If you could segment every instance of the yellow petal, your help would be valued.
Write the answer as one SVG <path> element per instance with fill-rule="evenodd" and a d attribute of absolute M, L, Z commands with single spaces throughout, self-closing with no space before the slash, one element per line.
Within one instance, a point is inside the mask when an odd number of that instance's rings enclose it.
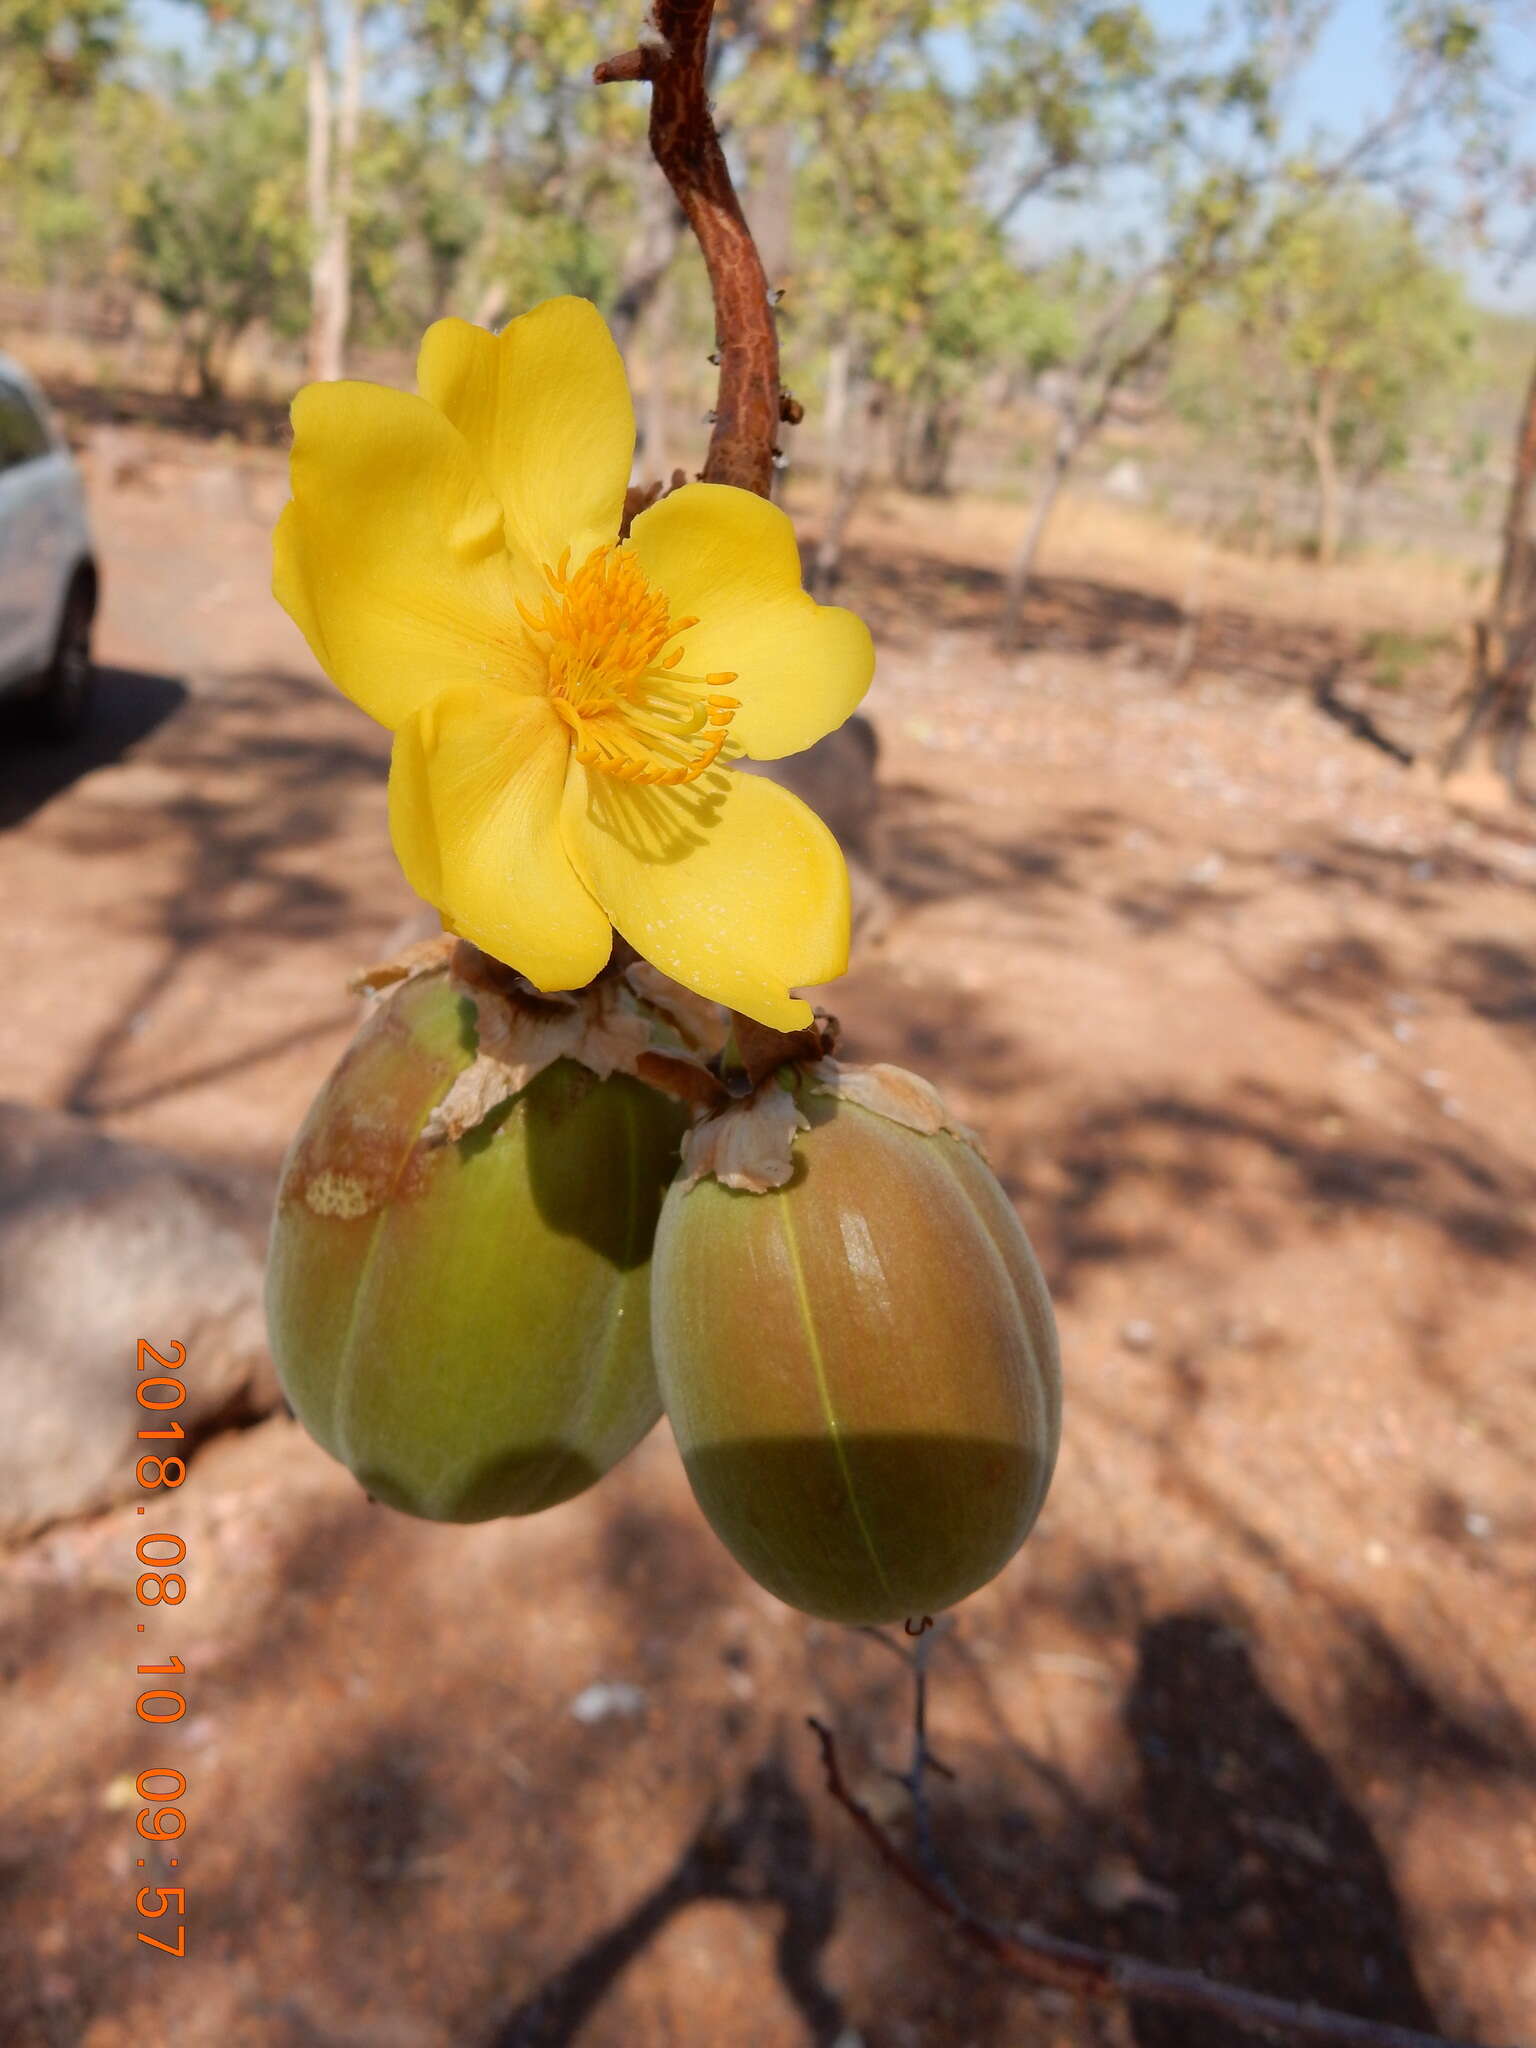
<path fill-rule="evenodd" d="M 873 675 L 874 649 L 868 629 L 856 615 L 842 608 L 818 605 L 802 590 L 799 555 L 791 523 L 782 510 L 754 494 L 730 486 L 691 483 L 636 518 L 631 541 L 646 576 L 666 593 L 674 616 L 696 616 L 701 623 L 683 636 L 683 668 L 693 674 L 732 670 L 738 679 L 727 687 L 742 705 L 732 724 L 732 737 L 753 758 L 777 758 L 808 746 L 842 723 L 863 698 Z"/>
<path fill-rule="evenodd" d="M 693 785 L 641 788 L 583 766 L 571 758 L 562 817 L 565 840 L 576 870 L 617 929 L 646 959 L 689 988 L 783 1031 L 811 1021 L 810 1005 L 790 997 L 788 988 L 830 981 L 846 969 L 849 937 L 848 878 L 841 853 L 831 832 L 803 803 L 766 778 L 717 770 Z"/>
<path fill-rule="evenodd" d="M 539 687 L 514 609 L 514 584 L 504 542 L 500 507 L 480 480 L 462 437 L 430 406 L 418 397 L 363 382 L 311 384 L 293 402 L 292 497 L 274 536 L 274 590 L 334 682 L 381 723 L 395 728 L 447 684 L 494 680 L 516 690 Z"/>
<path fill-rule="evenodd" d="M 508 534 L 535 564 L 555 564 L 568 546 L 577 565 L 596 547 L 616 540 L 634 452 L 635 420 L 622 360 L 604 320 L 588 301 L 566 296 L 548 301 L 512 322 L 497 336 L 456 318 L 436 322 L 423 338 L 417 369 L 419 390 L 461 431 L 505 512 Z"/>
<path fill-rule="evenodd" d="M 609 922 L 578 877 L 564 848 L 560 819 L 569 738 L 543 698 L 518 697 L 490 686 L 452 688 L 421 710 L 396 735 L 390 778 L 390 827 L 397 855 L 412 887 L 443 914 L 454 930 L 546 991 L 582 986 L 604 966 L 612 946 Z"/>

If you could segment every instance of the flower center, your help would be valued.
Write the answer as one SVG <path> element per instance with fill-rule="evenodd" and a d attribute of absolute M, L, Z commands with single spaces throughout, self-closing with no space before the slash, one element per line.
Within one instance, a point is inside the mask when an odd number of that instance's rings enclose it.
<path fill-rule="evenodd" d="M 739 700 L 723 693 L 736 673 L 685 674 L 679 668 L 684 648 L 667 646 L 699 621 L 691 616 L 673 621 L 665 596 L 650 585 L 631 551 L 617 545 L 599 547 L 572 573 L 568 549 L 557 567 L 543 570 L 551 587 L 539 611 L 517 604 L 524 623 L 544 644 L 550 705 L 570 730 L 577 759 L 621 780 L 643 785 L 677 785 L 696 781 L 720 756 Z"/>

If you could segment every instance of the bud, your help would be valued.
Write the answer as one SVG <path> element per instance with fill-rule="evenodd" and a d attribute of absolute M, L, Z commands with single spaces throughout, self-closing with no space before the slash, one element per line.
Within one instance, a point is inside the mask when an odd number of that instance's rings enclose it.
<path fill-rule="evenodd" d="M 380 1500 L 429 1519 L 467 1522 L 543 1509 L 583 1491 L 635 1445 L 661 1413 L 649 1343 L 649 1260 L 662 1194 L 674 1168 L 685 1116 L 675 1103 L 622 1072 L 602 1078 L 571 1056 L 553 1056 L 533 1073 L 491 1059 L 485 1045 L 499 1015 L 505 1041 L 529 1020 L 557 1045 L 573 1045 L 573 998 L 520 1010 L 485 984 L 470 990 L 442 965 L 409 975 L 378 1004 L 314 1103 L 283 1167 L 266 1290 L 271 1347 L 285 1391 L 304 1426 Z M 621 1021 L 649 1034 L 631 1006 Z"/>
<path fill-rule="evenodd" d="M 771 1080 L 750 1110 L 729 1110 L 701 1128 L 684 1150 L 689 1172 L 668 1192 L 657 1235 L 652 1326 L 663 1399 L 700 1507 L 740 1564 L 777 1597 L 818 1617 L 875 1624 L 942 1610 L 991 1580 L 1023 1542 L 1046 1496 L 1060 1435 L 1060 1378 L 1054 1321 L 1043 1277 L 1006 1194 L 925 1084 L 894 1069 L 840 1069 L 826 1060 L 789 1091 Z M 753 1120 L 766 1138 L 755 1161 L 747 1134 Z"/>

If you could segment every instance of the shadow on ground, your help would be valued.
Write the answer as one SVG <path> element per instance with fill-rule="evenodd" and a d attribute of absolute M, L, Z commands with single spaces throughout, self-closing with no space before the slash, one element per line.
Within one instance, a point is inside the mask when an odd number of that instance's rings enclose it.
<path fill-rule="evenodd" d="M 285 446 L 290 432 L 288 402 L 254 396 L 207 399 L 181 393 L 122 387 L 107 389 L 56 376 L 44 381 L 50 403 L 66 420 L 72 432 L 105 425 L 129 425 L 170 431 L 197 441 L 231 437 L 247 444 Z"/>
<path fill-rule="evenodd" d="M 886 545 L 877 556 L 865 550 L 850 550 L 842 600 L 866 616 L 882 646 L 911 650 L 927 646 L 933 632 L 996 634 L 1005 580 L 999 572 Z M 1185 612 L 1171 599 L 1129 585 L 1078 577 L 1041 575 L 1032 584 L 1021 623 L 1017 652 L 1054 651 L 1171 666 Z M 1338 676 L 1353 651 L 1351 637 L 1333 628 L 1213 606 L 1199 619 L 1199 665 L 1262 686 L 1315 688 L 1320 676 Z"/>
<path fill-rule="evenodd" d="M 77 739 L 65 744 L 48 743 L 31 736 L 25 703 L 0 704 L 0 829 L 13 827 L 93 771 L 117 761 L 171 718 L 187 700 L 186 684 L 171 676 L 106 667 L 97 671 L 96 695 L 86 728 Z"/>
<path fill-rule="evenodd" d="M 1399 1903 L 1379 1844 L 1330 1765 L 1265 1687 L 1241 1627 L 1214 1613 L 1189 1610 L 1144 1623 L 1120 1732 L 1134 1763 L 1122 1803 L 1091 1807 L 1016 1741 L 946 1757 L 958 1776 L 936 1794 L 939 1854 L 968 1903 L 1001 1921 L 1031 1921 L 1060 1934 L 1202 1972 L 1236 1985 L 1430 2031 L 1438 2025 L 1418 1978 Z M 565 1962 L 484 2037 L 486 2048 L 566 2048 L 578 2042 L 620 1976 L 678 1911 L 704 1897 L 779 1909 L 778 1968 L 813 2048 L 831 2048 L 854 2012 L 878 2011 L 868 2042 L 947 2039 L 934 2029 L 959 1998 L 968 2042 L 1018 2039 L 1006 1978 L 984 1957 L 942 1935 L 942 1923 L 870 1861 L 870 1849 L 813 1783 L 802 1794 L 776 1754 L 750 1771 L 726 1820 L 711 1814 L 666 1876 L 625 1915 Z M 881 1888 L 874 1905 L 886 1937 L 876 1982 L 829 1989 L 822 1954 L 838 1925 L 845 1887 L 863 1890 L 873 1878 Z M 1266 2038 L 1217 2019 L 1139 2004 L 1130 2013 L 1138 2048 L 1240 2048 Z M 892 1704 L 893 1685 L 881 1681 L 853 1701 L 857 1744 Z M 935 1684 L 988 1688 L 985 1669 L 967 1656 Z"/>
<path fill-rule="evenodd" d="M 801 2019 L 810 2048 L 833 2048 L 846 2028 L 842 2004 L 822 1979 L 823 1951 L 836 1919 L 836 1883 L 816 1846 L 810 1808 L 777 1756 L 752 1769 L 729 1815 L 710 1814 L 667 1874 L 634 1908 L 551 1976 L 486 2036 L 486 2048 L 570 2048 L 621 1972 L 680 1910 L 705 1898 L 776 1907 L 782 1916 L 774 1954 L 779 1977 Z"/>
<path fill-rule="evenodd" d="M 319 681 L 274 671 L 230 674 L 194 700 L 170 678 L 106 672 L 92 728 L 77 746 L 55 750 L 21 746 L 0 765 L 0 822 L 17 822 L 73 783 L 89 798 L 88 775 L 148 740 L 139 758 L 156 773 L 156 794 L 142 802 L 78 803 L 49 826 L 58 847 L 82 859 L 139 862 L 140 886 L 115 915 L 118 931 L 153 939 L 154 957 L 80 1050 L 61 1103 L 77 1114 L 108 1115 L 141 1109 L 180 1091 L 236 1074 L 336 1028 L 334 1014 L 274 1029 L 253 1042 L 191 1044 L 166 1072 L 128 1079 L 139 1021 L 150 1002 L 163 1007 L 188 972 L 204 973 L 213 961 L 229 980 L 254 972 L 299 942 L 322 942 L 353 925 L 392 921 L 389 904 L 410 901 L 394 875 L 382 819 L 365 863 L 351 855 L 349 803 L 382 791 L 389 740 Z"/>
<path fill-rule="evenodd" d="M 1136 1670 L 1122 1708 L 1122 1731 L 1134 1761 L 1134 1784 L 1121 1804 L 1103 1809 L 1045 1790 L 1017 1744 L 973 1760 L 949 1756 L 961 1776 L 941 1792 L 937 1820 L 941 1852 L 972 1904 L 999 1919 L 1023 1919 L 1112 1951 L 1131 1952 L 1253 1990 L 1431 2031 L 1438 2025 L 1419 1982 L 1401 1910 L 1381 1847 L 1335 1771 L 1265 1686 L 1240 1620 L 1194 1609 L 1146 1621 L 1138 1633 Z M 1223 2021 L 1161 2006 L 1136 2004 L 1131 2015 L 1138 2048 L 1236 2048 L 1268 2038 Z M 990 1682 L 984 1669 L 968 1658 L 965 1676 L 984 1691 Z"/>

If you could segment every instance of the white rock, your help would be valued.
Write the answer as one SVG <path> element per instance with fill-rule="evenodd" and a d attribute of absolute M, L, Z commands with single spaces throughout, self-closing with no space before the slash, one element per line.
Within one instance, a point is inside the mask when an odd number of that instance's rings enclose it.
<path fill-rule="evenodd" d="M 572 1700 L 569 1710 L 572 1717 L 584 1725 L 593 1725 L 611 1717 L 631 1717 L 642 1713 L 646 1703 L 646 1695 L 642 1689 L 627 1681 L 596 1681 L 587 1686 Z"/>
<path fill-rule="evenodd" d="M 275 1407 L 280 1397 L 265 1346 L 260 1263 L 230 1192 L 168 1154 L 113 1140 L 82 1119 L 0 1102 L 0 1541 L 140 1495 L 135 1466 L 141 1455 L 176 1455 L 182 1444 L 141 1442 L 136 1432 L 163 1426 L 136 1399 L 138 1342 L 143 1339 L 169 1360 L 183 1344 L 186 1362 L 168 1377 L 186 1387 L 186 1399 L 170 1413 L 191 1440 L 225 1414 L 251 1418 Z"/>

